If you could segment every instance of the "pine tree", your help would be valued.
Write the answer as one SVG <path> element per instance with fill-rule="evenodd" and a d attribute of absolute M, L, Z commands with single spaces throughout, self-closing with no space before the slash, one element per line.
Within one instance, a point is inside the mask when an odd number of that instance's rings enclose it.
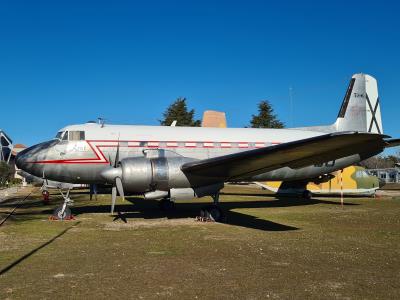
<path fill-rule="evenodd" d="M 269 101 L 263 100 L 265 101 L 261 101 L 258 105 L 258 115 L 252 115 L 252 118 L 250 127 L 255 128 L 282 128 L 284 127 L 284 123 L 278 120 L 276 114 L 274 114 L 274 111 Z"/>
<path fill-rule="evenodd" d="M 11 168 L 6 162 L 2 161 L 0 161 L 0 186 L 2 186 L 6 183 L 5 182 L 10 180 L 11 178 L 12 172 Z"/>
<path fill-rule="evenodd" d="M 202 124 L 200 120 L 194 120 L 194 113 L 195 113 L 194 109 L 188 111 L 186 102 L 186 98 L 178 97 L 175 102 L 171 104 L 163 114 L 163 119 L 159 120 L 161 125 L 168 126 L 175 120 L 177 121 L 177 126 L 189 126 L 198 127 Z"/>

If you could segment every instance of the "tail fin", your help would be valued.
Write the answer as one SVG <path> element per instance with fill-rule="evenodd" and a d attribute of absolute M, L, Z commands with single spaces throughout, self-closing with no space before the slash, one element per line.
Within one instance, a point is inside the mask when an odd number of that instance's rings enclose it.
<path fill-rule="evenodd" d="M 333 125 L 336 131 L 356 131 L 369 132 L 383 134 L 380 104 L 376 79 L 369 75 L 363 74 L 354 74 L 352 77 L 346 93 L 336 121 Z"/>

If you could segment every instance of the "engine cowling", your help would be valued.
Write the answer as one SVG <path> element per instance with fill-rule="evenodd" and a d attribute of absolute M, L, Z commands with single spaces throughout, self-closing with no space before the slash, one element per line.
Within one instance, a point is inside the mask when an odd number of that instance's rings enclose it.
<path fill-rule="evenodd" d="M 187 178 L 180 168 L 183 164 L 194 160 L 193 159 L 182 157 L 158 157 L 154 158 L 140 157 L 133 157 L 121 160 L 118 166 L 120 170 L 122 182 L 125 191 L 130 192 L 136 192 L 140 193 L 155 190 L 162 190 L 166 191 L 172 188 L 187 188 L 191 186 Z"/>

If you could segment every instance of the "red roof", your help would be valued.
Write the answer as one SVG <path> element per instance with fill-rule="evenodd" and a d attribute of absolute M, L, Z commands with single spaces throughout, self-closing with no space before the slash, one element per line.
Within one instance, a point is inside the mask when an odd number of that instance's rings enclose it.
<path fill-rule="evenodd" d="M 23 148 L 24 149 L 28 147 L 23 144 L 16 144 L 15 146 L 14 144 L 14 148 Z"/>
<path fill-rule="evenodd" d="M 21 144 L 15 144 L 13 147 L 12 155 L 16 156 L 18 153 L 27 148 L 25 145 Z"/>

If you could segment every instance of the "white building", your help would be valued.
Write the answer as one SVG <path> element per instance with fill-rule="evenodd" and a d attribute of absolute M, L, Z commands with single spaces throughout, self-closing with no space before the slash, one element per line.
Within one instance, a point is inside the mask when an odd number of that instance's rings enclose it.
<path fill-rule="evenodd" d="M 395 168 L 375 169 L 368 169 L 368 172 L 372 175 L 377 176 L 380 180 L 385 182 L 386 183 L 400 183 L 400 169 L 397 163 Z"/>

